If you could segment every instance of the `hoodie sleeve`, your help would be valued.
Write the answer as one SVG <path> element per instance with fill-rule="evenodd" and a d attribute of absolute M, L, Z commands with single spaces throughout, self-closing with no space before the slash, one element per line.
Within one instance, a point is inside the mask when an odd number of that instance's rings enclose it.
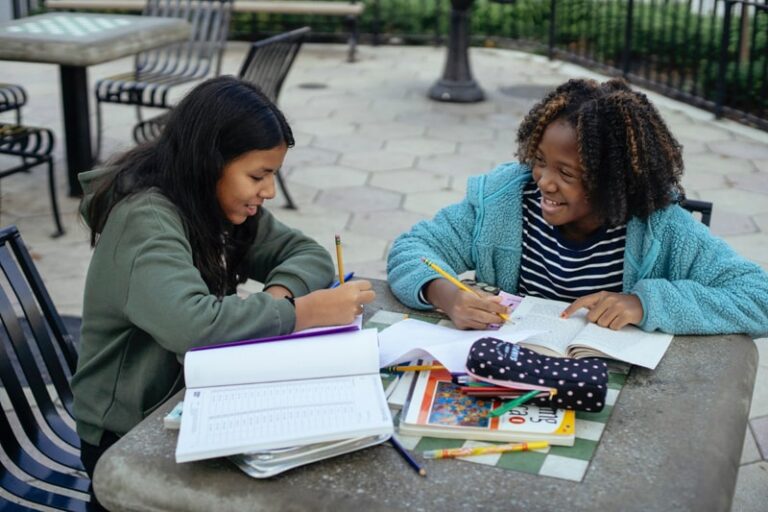
<path fill-rule="evenodd" d="M 328 252 L 314 240 L 278 221 L 268 210 L 263 210 L 259 224 L 257 238 L 247 256 L 247 263 L 250 277 L 265 284 L 265 288 L 271 285 L 280 285 L 290 290 L 294 296 L 301 296 L 328 286 L 332 280 L 335 272 L 333 262 Z"/>
<path fill-rule="evenodd" d="M 706 227 L 680 208 L 674 207 L 660 240 L 663 248 L 656 265 L 649 277 L 639 280 L 631 291 L 640 298 L 644 311 L 644 318 L 639 326 L 647 331 L 658 330 L 673 334 L 722 334 L 745 333 L 753 337 L 765 336 L 768 331 L 768 276 L 762 268 L 738 255 L 726 242 L 712 235 Z"/>

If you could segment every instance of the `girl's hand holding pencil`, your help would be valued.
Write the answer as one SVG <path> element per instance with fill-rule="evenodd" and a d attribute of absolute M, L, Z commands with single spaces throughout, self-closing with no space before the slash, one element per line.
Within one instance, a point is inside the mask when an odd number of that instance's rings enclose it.
<path fill-rule="evenodd" d="M 499 328 L 508 318 L 509 311 L 507 307 L 500 304 L 502 297 L 471 290 L 462 283 L 440 269 L 436 270 L 444 278 L 432 280 L 425 288 L 425 296 L 430 303 L 444 311 L 459 329 L 472 329 L 481 330 Z M 433 269 L 439 269 L 435 264 L 424 260 Z M 444 277 L 448 275 L 451 279 Z"/>
<path fill-rule="evenodd" d="M 363 313 L 363 306 L 372 302 L 376 297 L 369 280 L 354 280 L 341 285 L 335 288 L 318 290 L 309 294 L 295 299 L 296 319 L 294 330 L 298 331 L 306 328 L 348 324 L 354 321 L 355 317 Z"/>

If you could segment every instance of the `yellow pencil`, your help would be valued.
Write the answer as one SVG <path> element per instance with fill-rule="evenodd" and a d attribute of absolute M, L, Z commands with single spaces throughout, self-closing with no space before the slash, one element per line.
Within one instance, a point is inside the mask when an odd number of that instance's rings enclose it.
<path fill-rule="evenodd" d="M 340 235 L 335 235 L 335 239 L 337 260 L 338 267 L 339 281 L 340 285 L 343 285 L 345 283 L 342 250 Z"/>
<path fill-rule="evenodd" d="M 460 289 L 474 294 L 480 296 L 477 292 L 473 290 L 457 279 L 446 272 L 441 268 L 437 265 L 426 258 L 422 257 L 422 261 L 433 270 L 439 274 L 444 278 L 456 286 Z M 498 313 L 498 316 L 504 320 L 505 322 L 509 320 L 508 315 L 502 313 Z"/>
<path fill-rule="evenodd" d="M 513 443 L 498 445 L 461 448 L 449 449 L 433 450 L 423 452 L 422 457 L 429 459 L 436 459 L 460 457 L 484 455 L 520 451 L 524 451 L 545 449 L 549 447 L 549 443 L 546 441 Z"/>
<path fill-rule="evenodd" d="M 441 365 L 415 365 L 411 366 L 405 365 L 403 366 L 391 366 L 384 368 L 385 371 L 390 372 L 420 371 L 435 370 L 442 370 L 446 368 Z"/>

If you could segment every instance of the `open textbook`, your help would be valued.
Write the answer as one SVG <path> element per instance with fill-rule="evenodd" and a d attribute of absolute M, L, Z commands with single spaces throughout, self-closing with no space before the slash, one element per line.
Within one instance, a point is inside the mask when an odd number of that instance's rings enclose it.
<path fill-rule="evenodd" d="M 606 357 L 653 369 L 657 366 L 668 348 L 673 335 L 657 332 L 646 332 L 633 326 L 627 326 L 617 331 L 602 327 L 588 321 L 586 309 L 579 310 L 567 319 L 560 318 L 560 314 L 569 304 L 565 302 L 529 297 L 525 297 L 513 314 L 511 320 L 492 336 L 507 341 L 516 341 L 521 345 L 546 355 L 575 358 L 596 357 Z M 515 333 L 526 333 L 525 340 L 515 339 Z M 530 335 L 534 330 L 539 333 Z"/>
<path fill-rule="evenodd" d="M 452 382 L 450 374 L 443 370 L 420 371 L 405 410 L 400 420 L 399 430 L 400 434 L 447 438 L 510 442 L 546 441 L 554 445 L 573 446 L 575 439 L 575 414 L 573 410 L 558 409 L 530 404 L 523 404 L 511 409 L 498 417 L 490 417 L 489 412 L 503 403 L 500 399 L 471 396 L 462 393 L 457 385 Z"/>
<path fill-rule="evenodd" d="M 392 434 L 393 426 L 379 374 L 377 335 L 375 328 L 345 332 L 327 333 L 316 336 L 283 339 L 277 342 L 254 342 L 191 350 L 185 356 L 185 379 L 187 386 L 183 402 L 182 419 L 176 451 L 176 462 L 185 462 L 215 457 L 262 452 L 360 438 L 382 442 Z"/>

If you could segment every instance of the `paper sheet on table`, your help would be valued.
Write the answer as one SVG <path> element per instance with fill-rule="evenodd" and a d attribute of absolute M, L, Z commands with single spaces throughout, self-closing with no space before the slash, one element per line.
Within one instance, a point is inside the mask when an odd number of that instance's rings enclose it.
<path fill-rule="evenodd" d="M 504 329 L 498 330 L 459 330 L 413 319 L 405 319 L 379 332 L 379 362 L 381 368 L 420 358 L 430 357 L 438 361 L 452 373 L 465 373 L 467 355 L 473 342 L 484 337 L 492 337 L 512 342 L 521 341 L 543 332 L 538 330 L 522 330 L 515 332 L 509 332 Z"/>

